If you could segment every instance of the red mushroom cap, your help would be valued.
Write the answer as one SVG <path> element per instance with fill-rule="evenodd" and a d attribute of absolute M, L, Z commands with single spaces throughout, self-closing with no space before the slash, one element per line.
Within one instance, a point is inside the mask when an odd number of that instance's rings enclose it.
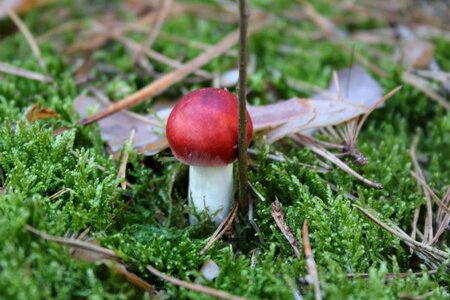
<path fill-rule="evenodd" d="M 215 88 L 206 88 L 194 91 L 187 94 L 175 105 L 168 119 L 166 129 L 166 133 L 170 146 L 175 157 L 182 162 L 189 165 L 200 166 L 220 166 L 232 163 L 237 158 L 238 152 L 238 100 L 236 96 L 226 90 Z M 247 138 L 250 144 L 253 128 L 251 119 L 247 111 Z"/>

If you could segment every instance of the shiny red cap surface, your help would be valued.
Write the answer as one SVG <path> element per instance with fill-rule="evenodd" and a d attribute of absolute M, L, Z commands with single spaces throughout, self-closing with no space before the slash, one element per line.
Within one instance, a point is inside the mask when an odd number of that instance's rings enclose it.
<path fill-rule="evenodd" d="M 213 88 L 206 88 L 194 91 L 187 94 L 175 105 L 168 119 L 166 129 L 166 133 L 170 146 L 175 157 L 182 162 L 189 165 L 200 166 L 220 166 L 232 163 L 237 158 L 238 152 L 238 100 L 235 95 L 223 89 Z M 250 144 L 253 128 L 251 119 L 247 111 L 247 138 Z"/>

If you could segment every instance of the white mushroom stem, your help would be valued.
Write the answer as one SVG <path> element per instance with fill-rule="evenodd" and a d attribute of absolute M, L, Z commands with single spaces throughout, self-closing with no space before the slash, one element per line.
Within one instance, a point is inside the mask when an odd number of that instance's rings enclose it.
<path fill-rule="evenodd" d="M 211 167 L 189 166 L 189 205 L 195 207 L 196 212 L 200 213 L 206 210 L 216 224 L 220 224 L 228 214 L 231 207 L 233 196 L 233 164 L 228 164 L 228 165 L 217 167 Z M 191 214 L 189 217 L 190 224 L 193 224 L 197 222 L 197 218 Z"/>

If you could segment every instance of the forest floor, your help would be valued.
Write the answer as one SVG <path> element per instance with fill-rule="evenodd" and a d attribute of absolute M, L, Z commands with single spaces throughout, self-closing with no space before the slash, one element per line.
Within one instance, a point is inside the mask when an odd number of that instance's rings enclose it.
<path fill-rule="evenodd" d="M 248 104 L 264 108 L 264 118 L 253 120 L 258 126 L 249 149 L 250 212 L 237 211 L 217 237 L 214 224 L 204 216 L 195 226 L 188 223 L 187 190 L 188 168 L 175 160 L 164 138 L 165 113 L 186 92 L 203 87 L 225 87 L 236 94 L 238 60 L 238 7 L 234 1 L 47 1 L 35 7 L 33 0 L 17 14 L 0 5 L 0 299 L 138 299 L 142 298 L 203 299 L 213 297 L 236 299 L 437 299 L 449 299 L 450 141 L 450 7 L 446 1 L 280 1 L 251 0 L 249 47 Z M 86 122 L 104 108 L 144 89 L 144 101 L 99 121 Z M 336 111 L 322 107 L 320 101 L 330 101 L 338 95 Z M 381 107 L 377 100 L 394 90 Z M 188 63 L 197 57 L 203 58 L 200 65 Z M 157 91 L 148 86 L 156 82 L 163 88 Z M 171 74 L 184 74 L 173 81 Z M 298 124 L 307 115 L 310 121 Z M 296 123 L 291 123 L 294 110 Z"/>

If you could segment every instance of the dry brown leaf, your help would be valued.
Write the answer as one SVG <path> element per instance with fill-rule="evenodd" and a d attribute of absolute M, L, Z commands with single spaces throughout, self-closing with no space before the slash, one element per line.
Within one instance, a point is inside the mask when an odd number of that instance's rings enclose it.
<path fill-rule="evenodd" d="M 26 118 L 27 118 L 29 122 L 34 122 L 34 121 L 46 119 L 51 118 L 58 118 L 59 116 L 57 112 L 53 110 L 43 106 L 42 107 L 40 103 L 36 103 L 31 107 L 26 110 L 24 114 Z"/>
<path fill-rule="evenodd" d="M 164 145 L 165 138 L 164 125 L 155 117 L 147 117 L 126 111 L 122 111 L 108 118 L 102 119 L 98 123 L 104 141 L 107 142 L 113 153 L 120 151 L 125 141 L 128 139 L 133 128 L 136 130 L 133 147 L 139 149 L 145 147 L 145 153 L 150 155 L 158 152 L 166 148 L 161 149 L 161 144 Z M 87 117 L 89 111 L 96 107 L 102 109 L 108 106 L 97 98 L 81 95 L 74 100 L 73 105 L 82 117 Z M 162 111 L 163 117 L 167 116 L 167 112 Z M 149 145 L 155 145 L 152 147 L 146 147 Z"/>
<path fill-rule="evenodd" d="M 272 143 L 286 136 L 313 128 L 317 128 L 341 124 L 342 122 L 350 120 L 366 112 L 367 108 L 363 106 L 354 105 L 343 101 L 317 100 L 308 99 L 306 100 L 301 100 L 297 98 L 293 98 L 298 102 L 292 101 L 290 108 L 294 110 L 294 106 L 299 106 L 296 111 L 301 112 L 301 115 L 290 115 L 291 120 L 283 120 L 284 124 L 267 133 L 267 142 Z M 263 106 L 261 109 L 267 109 L 266 113 L 270 113 L 271 108 Z M 266 123 L 271 119 L 267 116 Z M 281 118 L 281 114 L 277 117 Z"/>

